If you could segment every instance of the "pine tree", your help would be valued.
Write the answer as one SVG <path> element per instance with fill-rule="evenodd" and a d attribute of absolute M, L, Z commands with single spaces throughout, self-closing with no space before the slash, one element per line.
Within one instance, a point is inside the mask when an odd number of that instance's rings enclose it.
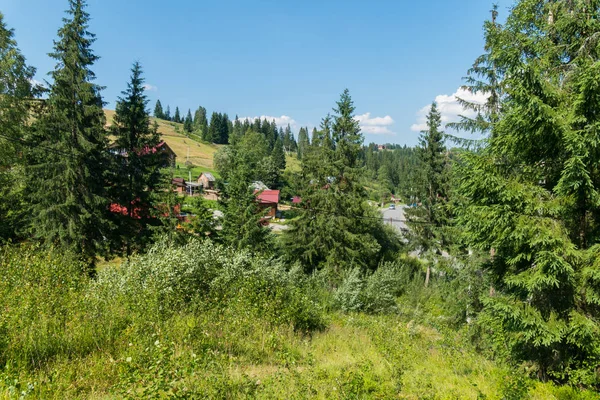
<path fill-rule="evenodd" d="M 244 248 L 256 252 L 267 252 L 271 250 L 272 244 L 270 237 L 270 230 L 261 224 L 262 214 L 259 208 L 250 183 L 255 180 L 259 162 L 268 156 L 268 148 L 266 140 L 262 134 L 250 131 L 238 144 L 227 147 L 228 155 L 228 184 L 225 189 L 225 208 L 221 236 L 224 242 L 233 247 L 240 249 Z"/>
<path fill-rule="evenodd" d="M 193 130 L 193 121 L 191 111 L 189 109 L 184 122 L 184 130 L 189 133 L 191 133 Z"/>
<path fill-rule="evenodd" d="M 166 112 L 164 114 L 164 119 L 168 121 L 170 121 L 172 120 L 171 116 L 170 107 L 171 106 L 167 105 Z"/>
<path fill-rule="evenodd" d="M 362 144 L 359 126 L 354 124 L 354 110 L 349 92 L 345 91 L 340 98 L 334 119 L 334 136 L 337 140 L 337 148 L 328 145 L 309 147 L 303 158 L 301 177 L 305 187 L 300 194 L 303 200 L 299 218 L 291 221 L 290 228 L 284 232 L 283 239 L 288 259 L 301 262 L 307 271 L 323 268 L 327 268 L 338 274 L 342 270 L 358 267 L 365 268 L 375 268 L 381 260 L 396 249 L 399 241 L 385 228 L 377 211 L 366 202 L 366 193 L 362 187 L 353 156 L 360 148 Z M 330 129 L 331 120 L 328 115 L 322 122 L 321 129 L 324 133 Z"/>
<path fill-rule="evenodd" d="M 208 133 L 208 124 L 206 110 L 205 108 L 200 106 L 196 111 L 194 115 L 193 130 L 200 133 L 200 136 L 204 139 Z"/>
<path fill-rule="evenodd" d="M 357 162 L 363 139 L 360 129 L 359 122 L 354 117 L 355 108 L 348 89 L 346 88 L 337 104 L 337 108 L 334 109 L 335 114 L 333 119 L 332 132 L 332 141 L 337 154 L 341 160 L 342 164 L 350 168 L 356 168 Z"/>
<path fill-rule="evenodd" d="M 496 60 L 497 43 L 501 26 L 497 21 L 498 12 L 495 4 L 492 10 L 492 19 L 484 24 L 485 53 L 476 59 L 472 66 L 468 71 L 468 75 L 465 79 L 466 83 L 461 89 L 475 95 L 486 95 L 488 99 L 483 103 L 471 101 L 458 97 L 459 104 L 465 109 L 476 113 L 476 117 L 461 116 L 461 121 L 454 123 L 449 123 L 447 127 L 472 133 L 481 134 L 485 137 L 493 131 L 492 126 L 499 118 L 502 95 L 502 86 L 503 72 L 501 67 Z M 453 141 L 466 146 L 482 146 L 481 139 L 470 140 L 452 136 Z"/>
<path fill-rule="evenodd" d="M 211 143 L 218 143 L 220 139 L 221 125 L 222 118 L 220 113 L 212 112 L 210 123 L 206 137 L 203 139 Z"/>
<path fill-rule="evenodd" d="M 226 113 L 222 115 L 221 115 L 217 139 L 216 143 L 223 144 L 228 144 L 229 140 L 229 132 L 231 128 L 231 123 L 227 114 Z"/>
<path fill-rule="evenodd" d="M 300 128 L 300 130 L 298 136 L 297 156 L 300 160 L 302 159 L 305 152 L 307 151 L 310 144 L 308 137 L 308 133 L 306 128 Z"/>
<path fill-rule="evenodd" d="M 117 102 L 112 130 L 112 134 L 116 137 L 116 148 L 118 152 L 115 169 L 117 172 L 111 190 L 115 202 L 122 207 L 123 211 L 118 217 L 118 233 L 119 243 L 123 243 L 128 256 L 135 250 L 141 250 L 148 242 L 152 233 L 148 226 L 151 222 L 152 193 L 158 186 L 160 178 L 160 168 L 162 164 L 159 153 L 155 152 L 159 143 L 159 137 L 156 127 L 152 128 L 150 124 L 149 114 L 146 110 L 148 100 L 144 90 L 144 82 L 141 65 L 137 62 L 133 65 L 131 78 L 127 88 Z"/>
<path fill-rule="evenodd" d="M 157 100 L 154 111 L 154 114 L 155 118 L 161 119 L 165 119 L 165 117 L 161 102 L 159 101 L 161 100 Z"/>
<path fill-rule="evenodd" d="M 320 146 L 321 144 L 321 138 L 317 129 L 314 127 L 311 134 L 311 145 L 314 146 Z"/>
<path fill-rule="evenodd" d="M 273 149 L 271 155 L 274 161 L 276 166 L 281 170 L 285 170 L 286 165 L 285 152 L 284 154 L 283 144 L 281 140 L 278 136 L 273 147 Z"/>
<path fill-rule="evenodd" d="M 30 113 L 34 112 L 34 98 L 39 90 L 32 88 L 31 82 L 35 74 L 35 69 L 27 65 L 24 57 L 17 46 L 13 31 L 8 29 L 4 21 L 4 16 L 0 12 L 0 182 L 0 236 L 0 243 L 8 239 L 15 239 L 24 229 L 23 223 L 26 218 L 23 190 L 23 184 L 26 180 L 23 171 L 24 160 L 22 154 L 28 149 L 20 141 L 30 130 Z"/>
<path fill-rule="evenodd" d="M 177 106 L 175 112 L 174 116 L 173 121 L 177 123 L 181 123 L 182 121 L 179 109 Z"/>
<path fill-rule="evenodd" d="M 419 161 L 418 169 L 420 173 L 417 179 L 413 184 L 416 188 L 416 192 L 421 204 L 415 208 L 408 209 L 407 213 L 412 240 L 423 256 L 429 259 L 425 281 L 426 287 L 430 281 L 431 265 L 434 259 L 428 253 L 441 254 L 444 244 L 443 227 L 448 223 L 444 209 L 444 204 L 447 194 L 446 185 L 447 173 L 446 150 L 444 142 L 444 134 L 441 130 L 441 115 L 438 110 L 436 102 L 433 102 L 427 117 L 427 130 L 422 131 L 419 140 L 419 146 L 417 150 Z"/>
<path fill-rule="evenodd" d="M 52 74 L 53 81 L 46 104 L 46 111 L 37 123 L 39 151 L 35 158 L 36 164 L 30 169 L 31 183 L 30 190 L 33 203 L 31 228 L 36 238 L 44 239 L 46 243 L 60 245 L 71 250 L 93 265 L 96 252 L 102 247 L 103 236 L 107 234 L 105 216 L 108 205 L 105 195 L 106 158 L 107 136 L 104 129 L 105 121 L 100 87 L 93 83 L 95 76 L 90 68 L 98 58 L 92 53 L 91 46 L 94 41 L 94 35 L 88 32 L 89 17 L 83 0 L 69 0 L 68 18 L 64 20 L 65 24 L 58 32 L 59 39 L 55 44 L 54 52 L 49 55 L 58 62 Z"/>
<path fill-rule="evenodd" d="M 497 119 L 490 127 L 489 144 L 478 153 L 464 153 L 458 165 L 460 178 L 459 195 L 465 199 L 465 206 L 459 209 L 459 225 L 464 226 L 468 246 L 483 251 L 493 250 L 493 255 L 484 267 L 494 290 L 481 298 L 485 308 L 479 318 L 480 324 L 502 351 L 508 350 L 517 362 L 528 361 L 542 379 L 568 380 L 573 384 L 598 384 L 596 367 L 600 358 L 600 277 L 598 273 L 600 230 L 600 152 L 597 145 L 597 127 L 600 122 L 598 110 L 600 58 L 594 35 L 600 31 L 600 10 L 586 1 L 540 1 L 520 0 L 513 8 L 504 25 L 495 27 L 494 40 L 489 43 L 494 68 L 502 72 L 502 95 Z"/>

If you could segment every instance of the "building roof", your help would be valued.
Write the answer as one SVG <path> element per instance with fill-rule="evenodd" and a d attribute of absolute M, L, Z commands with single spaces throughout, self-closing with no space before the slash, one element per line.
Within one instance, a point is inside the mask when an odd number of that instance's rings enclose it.
<path fill-rule="evenodd" d="M 185 182 L 184 178 L 173 178 L 171 183 L 177 186 L 184 187 L 186 186 L 186 182 Z"/>
<path fill-rule="evenodd" d="M 215 181 L 215 177 L 210 173 L 208 172 L 204 172 L 200 175 L 206 177 L 208 181 L 214 182 Z"/>
<path fill-rule="evenodd" d="M 254 192 L 257 194 L 257 200 L 262 204 L 278 204 L 280 199 L 280 191 L 278 190 L 268 190 L 258 191 L 258 190 Z"/>
<path fill-rule="evenodd" d="M 302 201 L 301 197 L 298 196 L 294 196 L 292 199 L 292 204 L 300 204 Z"/>

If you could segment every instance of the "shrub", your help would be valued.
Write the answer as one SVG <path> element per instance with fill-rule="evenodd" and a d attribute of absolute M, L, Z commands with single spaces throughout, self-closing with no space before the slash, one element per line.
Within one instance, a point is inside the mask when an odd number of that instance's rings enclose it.
<path fill-rule="evenodd" d="M 173 313 L 200 304 L 220 307 L 234 299 L 241 300 L 258 315 L 269 318 L 273 323 L 291 323 L 299 330 L 310 330 L 323 327 L 322 309 L 302 285 L 302 281 L 296 273 L 286 271 L 282 263 L 254 256 L 245 251 L 234 251 L 208 241 L 193 239 L 183 246 L 161 243 L 152 247 L 147 254 L 134 258 L 120 269 L 100 272 L 95 290 L 103 295 L 99 297 L 118 296 L 138 312 L 164 319 Z"/>
<path fill-rule="evenodd" d="M 334 301 L 336 306 L 343 311 L 348 312 L 362 311 L 373 314 L 388 313 L 392 313 L 397 311 L 397 307 L 396 298 L 404 292 L 411 278 L 414 274 L 414 265 L 403 260 L 395 262 L 384 262 L 374 273 L 363 275 L 359 269 L 354 269 L 349 272 L 335 292 L 334 297 Z"/>

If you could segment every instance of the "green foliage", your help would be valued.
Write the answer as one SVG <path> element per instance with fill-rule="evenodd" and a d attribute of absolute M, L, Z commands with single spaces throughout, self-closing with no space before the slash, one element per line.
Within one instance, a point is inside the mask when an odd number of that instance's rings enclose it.
<path fill-rule="evenodd" d="M 0 242 L 19 238 L 24 232 L 27 206 L 25 202 L 24 189 L 25 175 L 23 167 L 24 161 L 23 155 L 26 148 L 21 140 L 30 129 L 29 116 L 37 111 L 34 106 L 36 102 L 34 97 L 40 89 L 33 88 L 30 82 L 35 73 L 35 69 L 26 65 L 26 61 L 17 46 L 13 31 L 7 28 L 2 13 L 0 15 L 0 183 Z"/>
<path fill-rule="evenodd" d="M 362 187 L 357 162 L 358 155 L 362 141 L 357 122 L 353 119 L 354 107 L 348 91 L 344 91 L 338 104 L 339 114 L 334 115 L 333 122 L 329 115 L 322 121 L 321 130 L 323 139 L 320 146 L 310 146 L 303 157 L 299 188 L 302 201 L 302 209 L 299 217 L 290 222 L 290 228 L 284 232 L 283 243 L 288 259 L 301 262 L 307 272 L 325 267 L 337 272 L 355 267 L 375 269 L 380 261 L 393 255 L 399 248 L 399 241 L 394 232 L 384 227 L 379 211 L 367 203 L 366 193 Z"/>
<path fill-rule="evenodd" d="M 597 8 L 589 8 L 585 2 L 556 1 L 542 4 L 529 0 L 521 0 L 512 10 L 504 26 L 494 25 L 488 44 L 491 60 L 502 76 L 500 113 L 492 125 L 488 146 L 477 154 L 465 154 L 461 157 L 459 194 L 467 201 L 460 211 L 459 223 L 465 228 L 467 244 L 484 252 L 492 250 L 494 254 L 485 267 L 493 287 L 491 294 L 483 298 L 482 325 L 488 325 L 492 343 L 502 344 L 514 361 L 531 362 L 539 378 L 598 386 L 600 377 L 594 366 L 600 357 L 597 292 L 593 246 L 598 240 L 598 189 L 600 181 L 595 131 L 598 121 L 595 109 L 597 94 L 598 51 L 590 33 L 598 30 Z"/>
<path fill-rule="evenodd" d="M 157 100 L 154 111 L 154 117 L 160 119 L 165 119 L 165 115 L 160 100 Z"/>
<path fill-rule="evenodd" d="M 97 251 L 102 250 L 102 240 L 108 233 L 105 211 L 108 207 L 105 190 L 107 136 L 104 129 L 105 117 L 102 107 L 103 103 L 100 93 L 101 87 L 93 83 L 95 76 L 90 69 L 98 57 L 93 54 L 91 47 L 95 36 L 88 32 L 89 15 L 84 10 L 85 2 L 78 0 L 69 0 L 68 16 L 58 34 L 59 38 L 51 55 L 57 62 L 55 70 L 51 73 L 53 80 L 43 114 L 36 122 L 32 138 L 40 145 L 30 158 L 28 190 L 33 203 L 31 226 L 34 236 L 50 244 L 55 244 L 68 248 L 92 264 Z"/>
<path fill-rule="evenodd" d="M 176 105 L 176 108 L 175 113 L 173 118 L 173 122 L 180 123 L 182 122 L 182 120 L 179 109 Z"/>
<path fill-rule="evenodd" d="M 190 133 L 193 131 L 193 121 L 192 117 L 191 110 L 188 110 L 188 112 L 185 118 L 184 123 L 184 128 L 185 132 Z"/>
<path fill-rule="evenodd" d="M 138 62 L 133 65 L 131 78 L 126 91 L 122 92 L 123 97 L 118 99 L 111 132 L 117 138 L 113 147 L 115 154 L 113 172 L 110 181 L 111 185 L 109 191 L 112 202 L 122 207 L 123 211 L 114 213 L 113 218 L 116 225 L 113 245 L 117 251 L 124 249 L 128 256 L 135 250 L 141 250 L 147 245 L 152 233 L 148 226 L 157 223 L 152 217 L 154 191 L 158 189 L 161 177 L 160 170 L 167 163 L 158 148 L 159 138 L 156 125 L 152 128 L 146 107 L 148 102 L 143 83 L 142 68 Z"/>
<path fill-rule="evenodd" d="M 414 182 L 416 198 L 419 203 L 416 207 L 407 209 L 408 224 L 411 230 L 411 238 L 414 245 L 424 254 L 431 253 L 440 254 L 443 248 L 447 246 L 447 240 L 444 236 L 443 227 L 448 224 L 448 220 L 444 205 L 447 200 L 448 192 L 447 182 L 448 172 L 446 149 L 444 143 L 444 135 L 441 129 L 441 115 L 437 108 L 437 104 L 433 102 L 427 117 L 427 130 L 422 131 L 417 149 L 419 175 Z"/>

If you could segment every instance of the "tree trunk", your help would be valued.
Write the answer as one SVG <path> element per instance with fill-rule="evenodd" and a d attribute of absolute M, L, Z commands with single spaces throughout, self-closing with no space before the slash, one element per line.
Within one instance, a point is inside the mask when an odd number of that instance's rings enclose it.
<path fill-rule="evenodd" d="M 430 267 L 428 264 L 426 272 L 425 287 L 428 287 L 429 282 L 430 278 Z"/>

